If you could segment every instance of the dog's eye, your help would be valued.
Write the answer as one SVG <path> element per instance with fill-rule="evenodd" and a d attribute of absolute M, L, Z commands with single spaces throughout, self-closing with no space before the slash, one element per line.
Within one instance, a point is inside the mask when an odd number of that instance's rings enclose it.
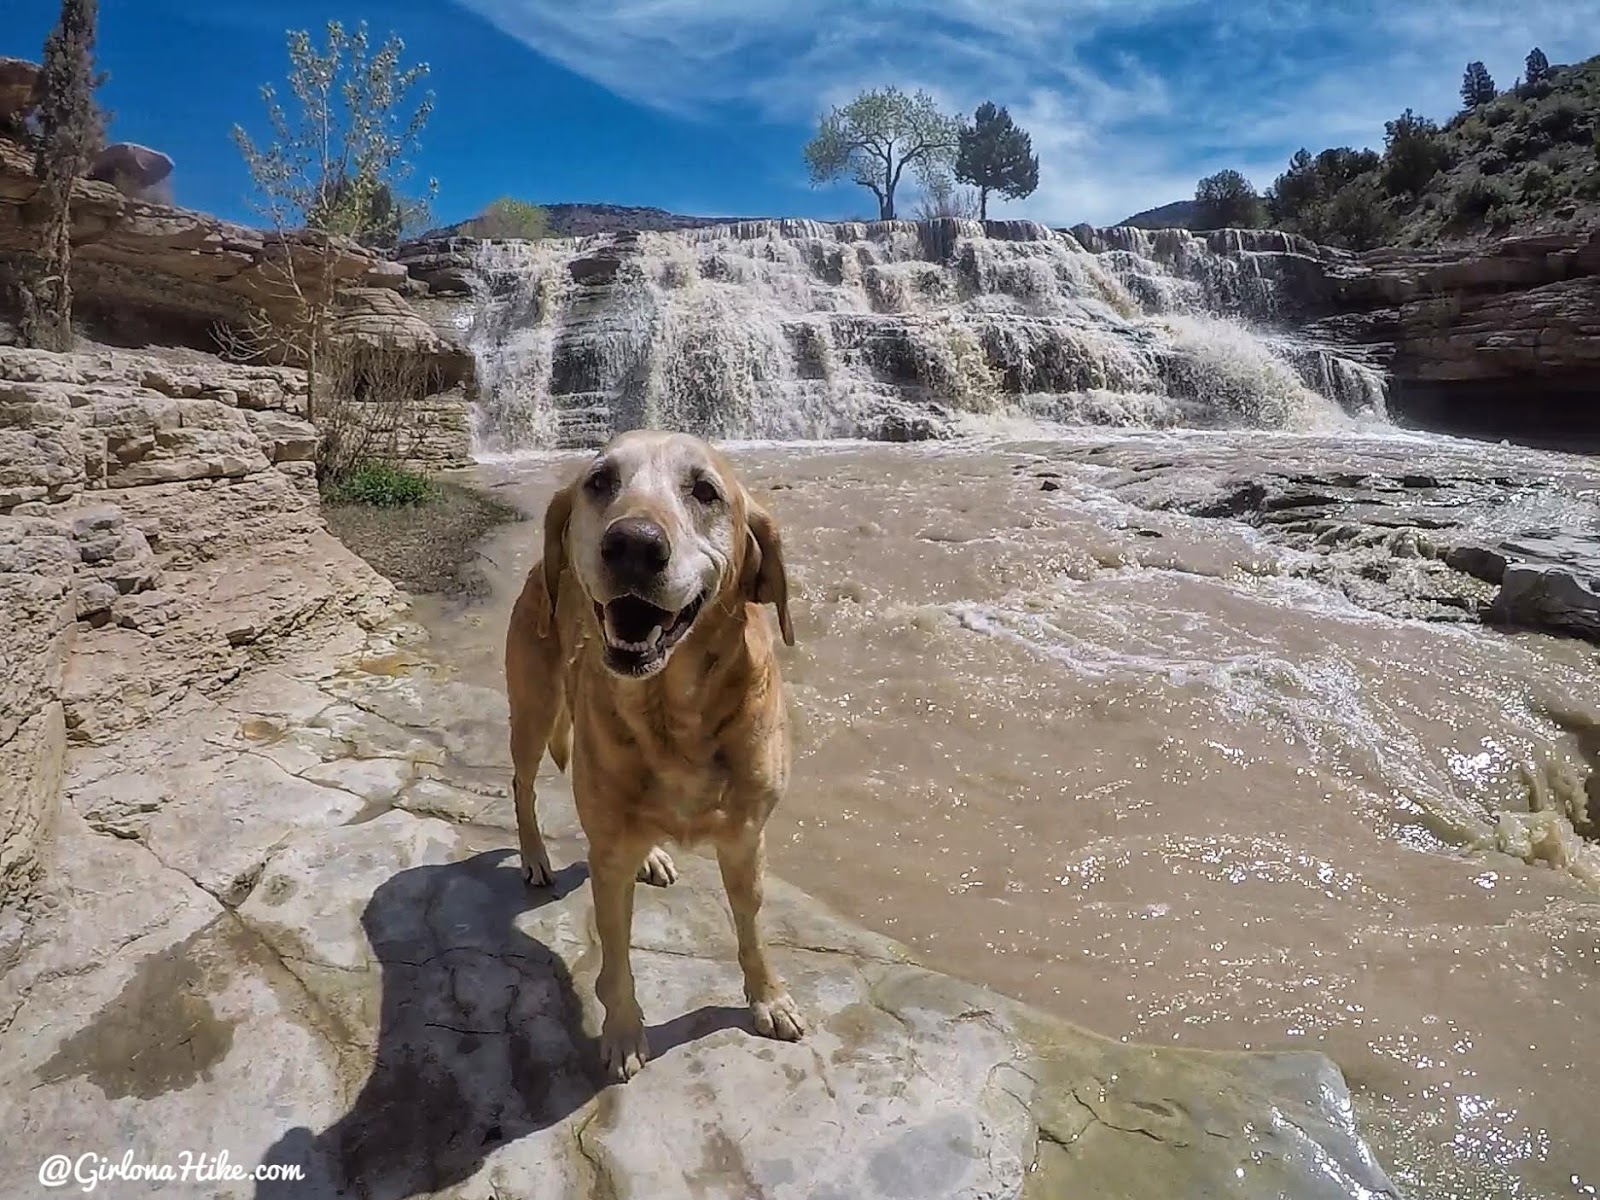
<path fill-rule="evenodd" d="M 694 481 L 691 490 L 691 494 L 696 501 L 704 505 L 710 505 L 718 502 L 722 499 L 721 494 L 715 485 L 709 479 L 702 477 Z"/>
<path fill-rule="evenodd" d="M 585 488 L 592 496 L 604 496 L 613 491 L 616 483 L 615 475 L 607 467 L 601 467 L 596 469 L 587 476 L 584 483 Z"/>

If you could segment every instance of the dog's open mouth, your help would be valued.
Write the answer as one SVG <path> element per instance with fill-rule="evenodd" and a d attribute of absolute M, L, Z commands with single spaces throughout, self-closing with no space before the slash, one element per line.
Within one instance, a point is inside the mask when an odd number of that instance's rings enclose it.
<path fill-rule="evenodd" d="M 664 664 L 670 652 L 689 630 L 702 607 L 705 597 L 703 593 L 686 607 L 674 613 L 634 596 L 624 596 L 594 607 L 602 631 L 606 666 L 619 674 L 637 676 L 651 675 Z"/>

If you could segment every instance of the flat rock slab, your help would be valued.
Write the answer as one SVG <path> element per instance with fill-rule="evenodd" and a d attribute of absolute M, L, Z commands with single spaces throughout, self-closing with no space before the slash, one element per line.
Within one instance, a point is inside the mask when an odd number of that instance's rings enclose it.
<path fill-rule="evenodd" d="M 413 1197 L 797 1198 L 1091 1196 L 1375 1197 L 1397 1194 L 1360 1139 L 1340 1073 L 1319 1054 L 1218 1054 L 1115 1043 L 917 965 L 900 945 L 840 921 L 798 890 L 772 880 L 763 919 L 777 963 L 812 1023 L 807 1039 L 791 1045 L 757 1037 L 743 1005 L 731 923 L 714 865 L 685 852 L 672 889 L 639 888 L 634 962 L 653 1058 L 630 1084 L 605 1086 L 598 1067 L 597 955 L 583 845 L 563 778 L 541 778 L 541 813 L 558 873 L 555 888 L 531 891 L 522 880 L 505 788 L 504 702 L 373 639 L 345 647 L 341 661 L 284 662 L 111 745 L 76 752 L 45 893 L 0 987 L 0 1192 L 31 1195 L 47 1155 L 180 1166 L 182 1153 L 223 1155 L 240 1176 L 171 1182 L 101 1181 L 106 1196 Z"/>

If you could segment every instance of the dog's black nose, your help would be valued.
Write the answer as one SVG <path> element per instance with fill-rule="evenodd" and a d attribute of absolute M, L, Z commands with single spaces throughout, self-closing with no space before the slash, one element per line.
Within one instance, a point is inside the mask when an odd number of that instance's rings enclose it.
<path fill-rule="evenodd" d="M 628 517 L 619 519 L 611 524 L 603 536 L 600 547 L 602 558 L 609 569 L 623 582 L 639 582 L 652 579 L 662 571 L 669 562 L 671 550 L 666 532 L 655 522 L 645 518 Z"/>

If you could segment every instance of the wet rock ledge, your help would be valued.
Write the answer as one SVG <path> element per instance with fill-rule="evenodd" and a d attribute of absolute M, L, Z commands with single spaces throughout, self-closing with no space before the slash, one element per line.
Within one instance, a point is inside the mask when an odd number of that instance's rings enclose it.
<path fill-rule="evenodd" d="M 847 925 L 792 888 L 773 882 L 765 917 L 778 961 L 815 1027 L 798 1045 L 762 1041 L 748 1028 L 729 923 L 714 865 L 687 854 L 675 888 L 639 890 L 635 964 L 655 1058 L 631 1084 L 602 1088 L 595 1072 L 594 942 L 581 838 L 561 779 L 541 781 L 559 885 L 533 894 L 521 882 L 504 782 L 502 696 L 452 681 L 392 632 L 346 638 L 247 676 L 225 695 L 190 700 L 114 745 L 75 752 L 42 890 L 0 985 L 0 1179 L 31 1180 L 44 1150 L 163 1159 L 183 1147 L 228 1152 L 234 1163 L 302 1165 L 306 1182 L 246 1184 L 206 1195 L 777 1197 L 1179 1195 L 1335 1197 L 1395 1195 L 1355 1131 L 1346 1089 L 1334 1065 L 1316 1053 L 1221 1054 L 1113 1043 L 917 965 L 899 945 Z"/>
<path fill-rule="evenodd" d="M 1272 540 L 1303 553 L 1295 572 L 1330 585 L 1358 605 L 1389 616 L 1445 622 L 1479 622 L 1512 630 L 1535 630 L 1600 643 L 1600 473 L 1587 460 L 1572 456 L 1568 472 L 1530 471 L 1525 462 L 1496 446 L 1475 447 L 1471 458 L 1399 442 L 1295 460 L 1294 447 L 1277 443 L 1269 452 L 1264 438 L 1262 456 L 1250 463 L 1192 454 L 1180 464 L 1160 448 L 1105 444 L 1067 455 L 1119 473 L 1111 485 L 1120 497 L 1140 507 L 1245 522 Z"/>

